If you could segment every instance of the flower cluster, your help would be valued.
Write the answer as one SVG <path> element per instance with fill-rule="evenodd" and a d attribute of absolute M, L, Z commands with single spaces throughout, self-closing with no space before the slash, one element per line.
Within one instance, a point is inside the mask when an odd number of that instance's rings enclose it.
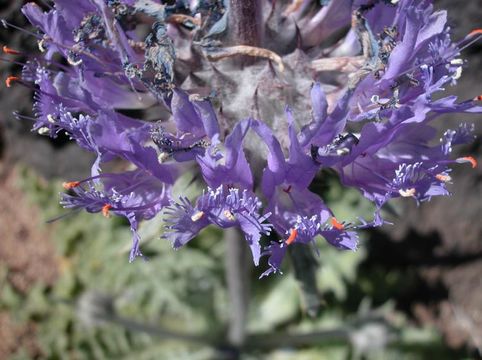
<path fill-rule="evenodd" d="M 279 271 L 287 247 L 294 243 L 310 244 L 319 235 L 339 249 L 357 249 L 357 230 L 385 223 L 379 210 L 390 198 L 409 197 L 421 202 L 437 195 L 448 195 L 450 166 L 457 163 L 477 164 L 473 157 L 451 158 L 452 146 L 472 141 L 471 126 L 464 125 L 444 133 L 440 143 L 435 143 L 436 129 L 429 124 L 443 113 L 481 113 L 480 97 L 460 102 L 453 96 L 443 96 L 444 86 L 455 84 L 462 71 L 461 50 L 482 36 L 478 29 L 456 44 L 451 39 L 445 11 L 434 11 L 429 0 L 335 0 L 251 1 L 254 26 L 245 26 L 236 18 L 237 0 L 197 0 L 164 2 L 155 0 L 54 0 L 51 9 L 28 2 L 21 10 L 37 30 L 28 33 L 36 38 L 41 54 L 29 56 L 21 75 L 7 78 L 7 87 L 17 81 L 35 90 L 35 115 L 33 129 L 52 138 L 65 131 L 79 146 L 97 155 L 90 178 L 64 184 L 70 192 L 62 195 L 62 206 L 127 217 L 132 227 L 133 243 L 130 260 L 141 254 L 139 249 L 138 222 L 164 215 L 168 224 L 162 235 L 176 248 L 183 246 L 211 223 L 222 228 L 239 227 L 251 248 L 255 264 L 266 255 L 270 267 L 264 274 Z M 355 219 L 353 223 L 340 222 L 318 194 L 308 188 L 319 171 L 328 168 L 335 170 L 344 186 L 356 188 L 377 207 L 372 220 Z M 190 164 L 200 176 L 207 190 L 194 201 L 172 198 L 172 186 Z M 104 164 L 120 157 L 130 164 L 128 172 L 106 173 Z M 281 239 L 263 248 L 259 239 L 272 231 Z M 4 47 L 6 53 L 18 55 L 16 50 Z"/>

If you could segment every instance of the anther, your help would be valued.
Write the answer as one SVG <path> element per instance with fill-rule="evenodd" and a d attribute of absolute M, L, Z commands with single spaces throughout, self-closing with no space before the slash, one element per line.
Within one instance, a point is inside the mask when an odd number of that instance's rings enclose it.
<path fill-rule="evenodd" d="M 79 186 L 80 184 L 80 182 L 78 181 L 73 181 L 71 182 L 63 182 L 62 185 L 65 190 L 69 190 Z"/>
<path fill-rule="evenodd" d="M 110 210 L 112 207 L 113 206 L 109 204 L 105 204 L 102 208 L 102 215 L 107 218 L 111 217 L 110 216 Z"/>
<path fill-rule="evenodd" d="M 288 245 L 292 244 L 295 241 L 298 234 L 298 230 L 295 228 L 294 228 L 290 230 L 290 234 L 288 238 L 285 242 Z"/>
<path fill-rule="evenodd" d="M 466 156 L 468 157 L 463 157 L 456 159 L 456 162 L 459 163 L 465 163 L 469 162 L 471 164 L 472 168 L 476 168 L 477 166 L 477 161 L 474 157 L 470 156 Z"/>
<path fill-rule="evenodd" d="M 56 121 L 53 115 L 52 114 L 48 114 L 47 117 L 48 122 L 54 124 Z"/>
<path fill-rule="evenodd" d="M 482 101 L 482 95 L 480 95 L 476 97 L 475 96 L 474 101 Z"/>
<path fill-rule="evenodd" d="M 411 188 L 407 189 L 401 189 L 399 190 L 399 194 L 403 197 L 411 197 L 415 196 L 416 192 L 416 189 L 414 188 Z"/>
<path fill-rule="evenodd" d="M 39 41 L 38 42 L 38 47 L 39 51 L 43 53 L 47 50 L 45 45 L 47 44 L 45 44 L 46 40 L 45 42 L 46 39 L 44 38 Z"/>
<path fill-rule="evenodd" d="M 37 132 L 40 135 L 46 135 L 50 133 L 50 129 L 47 127 L 42 127 L 38 129 Z"/>
<path fill-rule="evenodd" d="M 194 222 L 196 222 L 203 218 L 204 214 L 204 212 L 202 211 L 200 211 L 196 213 L 191 216 L 191 220 Z"/>
<path fill-rule="evenodd" d="M 343 223 L 338 222 L 338 220 L 334 217 L 331 218 L 331 223 L 334 228 L 338 230 L 344 230 L 344 226 Z"/>
<path fill-rule="evenodd" d="M 453 179 L 448 175 L 444 174 L 438 174 L 434 177 L 438 180 L 442 182 L 449 182 Z"/>
<path fill-rule="evenodd" d="M 7 54 L 14 55 L 19 55 L 22 53 L 18 51 L 10 48 L 5 45 L 2 48 L 3 52 Z"/>
<path fill-rule="evenodd" d="M 20 79 L 19 77 L 15 76 L 8 76 L 5 81 L 5 83 L 6 87 L 10 88 L 12 86 L 12 82 L 17 81 L 21 80 Z"/>

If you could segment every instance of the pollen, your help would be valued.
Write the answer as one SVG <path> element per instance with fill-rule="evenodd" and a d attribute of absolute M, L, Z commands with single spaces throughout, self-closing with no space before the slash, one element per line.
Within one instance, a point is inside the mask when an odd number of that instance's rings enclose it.
<path fill-rule="evenodd" d="M 5 83 L 6 87 L 10 88 L 12 86 L 12 82 L 20 80 L 20 78 L 16 76 L 8 76 L 5 81 Z"/>
<path fill-rule="evenodd" d="M 231 221 L 235 221 L 235 217 L 233 213 L 229 210 L 225 210 L 223 213 L 226 218 Z"/>
<path fill-rule="evenodd" d="M 343 223 L 341 223 L 334 217 L 331 218 L 331 223 L 334 228 L 338 230 L 344 230 L 344 226 Z"/>
<path fill-rule="evenodd" d="M 47 117 L 48 122 L 54 124 L 56 121 L 53 115 L 52 114 L 48 114 Z"/>
<path fill-rule="evenodd" d="M 438 180 L 442 182 L 449 182 L 453 179 L 448 175 L 444 174 L 438 174 L 434 177 Z"/>
<path fill-rule="evenodd" d="M 44 53 L 46 50 L 45 43 L 45 39 L 41 39 L 38 43 L 38 47 L 40 51 L 40 52 Z"/>
<path fill-rule="evenodd" d="M 200 211 L 196 213 L 191 216 L 191 220 L 194 222 L 196 222 L 203 218 L 204 214 L 204 212 L 202 211 Z"/>
<path fill-rule="evenodd" d="M 105 204 L 102 208 L 102 215 L 107 218 L 111 217 L 110 216 L 110 210 L 112 207 L 113 206 L 109 204 Z"/>
<path fill-rule="evenodd" d="M 416 192 L 416 189 L 414 188 L 411 188 L 407 189 L 401 189 L 399 190 L 399 194 L 403 197 L 411 197 L 415 196 Z"/>
<path fill-rule="evenodd" d="M 78 181 L 73 181 L 71 182 L 63 182 L 62 185 L 65 190 L 69 190 L 79 186 L 80 184 L 80 182 Z"/>
<path fill-rule="evenodd" d="M 469 162 L 471 164 L 472 168 L 476 168 L 478 163 L 477 164 L 477 160 L 474 157 L 470 156 L 466 156 L 468 157 L 462 157 L 457 159 L 456 162 L 458 163 L 462 163 Z"/>
<path fill-rule="evenodd" d="M 12 55 L 19 55 L 22 54 L 18 51 L 10 48 L 5 45 L 4 45 L 2 49 L 4 53 Z"/>
<path fill-rule="evenodd" d="M 290 230 L 290 234 L 288 238 L 285 242 L 288 245 L 292 244 L 295 241 L 298 234 L 298 230 L 295 228 L 294 228 Z"/>
<path fill-rule="evenodd" d="M 161 152 L 158 156 L 158 160 L 161 164 L 168 160 L 170 156 L 170 154 L 166 152 Z"/>
<path fill-rule="evenodd" d="M 39 135 L 46 135 L 50 133 L 50 129 L 47 127 L 42 127 L 37 130 L 37 131 Z"/>

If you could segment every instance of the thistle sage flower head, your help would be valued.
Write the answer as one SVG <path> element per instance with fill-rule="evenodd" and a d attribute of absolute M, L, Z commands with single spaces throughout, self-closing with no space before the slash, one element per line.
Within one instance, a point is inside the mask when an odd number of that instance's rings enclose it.
<path fill-rule="evenodd" d="M 90 212 L 123 216 L 130 221 L 133 239 L 130 261 L 140 255 L 138 223 L 162 215 L 168 223 L 161 236 L 170 241 L 175 249 L 183 246 L 211 223 L 221 228 L 238 227 L 244 234 L 257 266 L 260 257 L 267 256 L 269 267 L 263 275 L 279 271 L 286 249 L 293 243 L 310 244 L 319 235 L 338 249 L 356 250 L 358 230 L 384 224 L 380 208 L 392 198 L 407 197 L 420 202 L 439 195 L 449 195 L 450 167 L 457 163 L 477 164 L 472 157 L 452 158 L 451 147 L 473 141 L 472 127 L 466 124 L 445 132 L 439 143 L 432 122 L 445 113 L 479 113 L 478 98 L 460 101 L 454 96 L 444 95 L 444 88 L 456 83 L 465 65 L 459 52 L 482 36 L 482 31 L 476 30 L 457 43 L 452 41 L 445 11 L 435 11 L 429 0 L 294 0 L 290 1 L 182 0 L 166 2 L 154 0 L 54 0 L 51 8 L 29 3 L 21 9 L 35 29 L 31 34 L 37 39 L 40 53 L 29 56 L 21 75 L 7 78 L 7 87 L 17 82 L 34 89 L 34 130 L 53 138 L 64 131 L 84 149 L 97 155 L 89 178 L 63 184 L 70 192 L 62 194 L 61 204 L 67 208 L 80 208 Z M 340 219 L 309 186 L 319 170 L 332 168 L 344 186 L 356 188 L 377 207 L 372 219 Z M 173 198 L 172 187 L 184 172 L 194 170 L 206 189 L 197 199 Z M 105 163 L 120 158 L 130 164 L 128 171 L 112 173 L 105 170 Z M 261 241 L 262 236 L 271 234 L 273 240 L 266 247 Z M 5 52 L 16 56 L 18 51 L 4 47 Z"/>

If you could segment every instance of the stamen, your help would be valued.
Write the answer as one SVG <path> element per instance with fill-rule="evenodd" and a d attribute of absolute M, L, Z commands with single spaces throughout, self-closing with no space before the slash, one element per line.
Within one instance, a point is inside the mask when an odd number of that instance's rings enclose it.
<path fill-rule="evenodd" d="M 277 54 L 270 50 L 262 48 L 252 46 L 242 45 L 238 45 L 240 46 L 235 46 L 216 49 L 211 49 L 206 55 L 208 60 L 213 61 L 217 61 L 221 60 L 225 58 L 229 58 L 234 57 L 238 55 L 244 55 L 254 57 L 259 57 L 266 58 L 275 62 L 278 66 L 280 72 L 284 72 L 285 67 L 281 57 Z"/>
<path fill-rule="evenodd" d="M 62 185 L 65 190 L 69 190 L 79 186 L 81 183 L 78 181 L 74 181 L 70 182 L 63 182 Z"/>
<path fill-rule="evenodd" d="M 341 231 L 342 230 L 344 230 L 344 226 L 343 223 L 338 222 L 338 220 L 334 217 L 331 218 L 331 223 L 334 228 Z"/>
<path fill-rule="evenodd" d="M 202 211 L 200 211 L 191 216 L 191 220 L 194 222 L 196 222 L 203 218 L 204 214 L 204 212 Z"/>
<path fill-rule="evenodd" d="M 6 87 L 10 88 L 12 86 L 12 82 L 17 81 L 21 80 L 20 79 L 19 77 L 15 76 L 8 76 L 6 80 L 5 81 Z"/>
<path fill-rule="evenodd" d="M 19 55 L 22 53 L 18 51 L 10 48 L 5 45 L 4 45 L 2 49 L 4 53 L 12 55 Z"/>
<path fill-rule="evenodd" d="M 449 182 L 453 179 L 448 175 L 444 174 L 438 174 L 434 177 L 438 180 L 442 182 Z"/>
<path fill-rule="evenodd" d="M 465 163 L 469 162 L 471 164 L 472 168 L 476 168 L 478 163 L 477 164 L 477 160 L 474 157 L 470 156 L 466 156 L 468 157 L 463 157 L 456 159 L 456 162 L 459 163 Z"/>
<path fill-rule="evenodd" d="M 414 188 L 411 188 L 407 189 L 401 189 L 399 190 L 399 194 L 403 197 L 411 197 L 415 196 L 416 192 L 416 189 Z"/>
<path fill-rule="evenodd" d="M 285 242 L 288 245 L 292 244 L 295 241 L 298 234 L 298 230 L 295 228 L 294 228 L 290 230 L 290 234 L 288 238 Z"/>
<path fill-rule="evenodd" d="M 229 210 L 225 210 L 223 213 L 226 218 L 231 221 L 235 221 L 236 219 L 233 213 Z"/>
<path fill-rule="evenodd" d="M 112 207 L 113 206 L 109 204 L 105 204 L 102 208 L 102 215 L 107 218 L 111 217 L 110 216 L 110 210 Z"/>
<path fill-rule="evenodd" d="M 474 98 L 474 101 L 482 101 L 482 94 Z"/>

